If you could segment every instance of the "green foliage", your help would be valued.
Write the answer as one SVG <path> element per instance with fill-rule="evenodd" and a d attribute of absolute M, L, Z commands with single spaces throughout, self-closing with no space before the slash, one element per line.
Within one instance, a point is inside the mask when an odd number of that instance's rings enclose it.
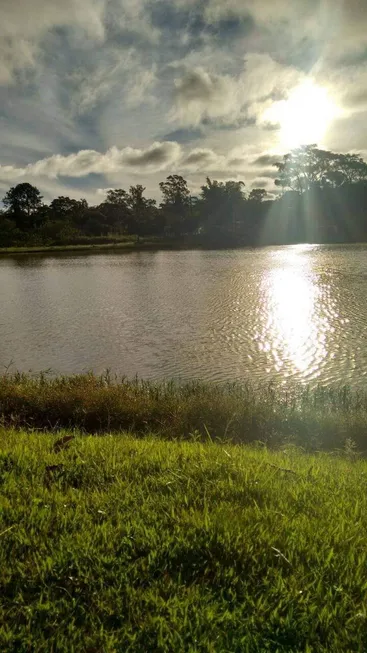
<path fill-rule="evenodd" d="M 43 375 L 35 377 L 20 374 L 0 376 L 0 423 L 21 428 L 42 429 L 78 428 L 87 432 L 115 432 L 123 429 L 141 435 L 154 431 L 169 439 L 190 438 L 193 432 L 206 440 L 208 431 L 214 439 L 244 443 L 260 441 L 271 447 L 279 447 L 289 440 L 307 450 L 343 450 L 348 437 L 355 443 L 356 451 L 367 452 L 367 394 L 350 392 L 348 388 L 332 389 L 317 388 L 313 390 L 300 386 L 286 392 L 272 385 L 260 388 L 249 385 L 229 384 L 222 385 L 196 382 L 183 384 L 165 383 L 153 383 L 112 379 L 109 375 L 98 377 L 91 374 L 55 378 Z"/>
<path fill-rule="evenodd" d="M 265 189 L 261 188 L 255 188 L 251 190 L 251 191 L 248 198 L 249 201 L 257 203 L 262 202 L 266 199 L 267 195 L 267 191 Z"/>
<path fill-rule="evenodd" d="M 130 187 L 128 192 L 122 188 L 108 189 L 105 200 L 97 206 L 89 207 L 85 199 L 77 200 L 63 196 L 55 198 L 48 206 L 42 203 L 42 196 L 37 188 L 25 182 L 9 190 L 4 199 L 6 211 L 0 214 L 0 248 L 12 246 L 43 246 L 74 245 L 78 238 L 122 238 L 131 235 L 139 244 L 141 239 L 154 238 L 157 248 L 166 247 L 169 240 L 175 240 L 175 247 L 197 247 L 218 248 L 299 243 L 343 243 L 367 242 L 367 163 L 357 154 L 342 154 L 319 149 L 313 144 L 295 149 L 274 165 L 279 170 L 275 183 L 282 191 L 273 198 L 264 188 L 254 188 L 246 198 L 244 191 L 244 182 L 235 180 L 220 181 L 207 178 L 198 197 L 192 196 L 186 180 L 178 174 L 170 175 L 159 184 L 163 198 L 158 208 L 154 200 L 144 195 L 146 189 L 140 184 Z M 277 174 L 267 171 L 266 175 L 269 179 Z"/>
<path fill-rule="evenodd" d="M 245 198 L 243 192 L 244 182 L 240 181 L 235 181 L 219 182 L 208 177 L 206 185 L 201 187 L 201 196 L 200 200 L 202 217 L 204 230 L 208 233 L 225 232 L 231 231 L 235 234 L 239 222 L 244 215 L 246 207 Z"/>
<path fill-rule="evenodd" d="M 41 243 L 67 243 L 71 242 L 80 235 L 80 231 L 73 226 L 70 222 L 59 219 L 54 221 L 48 221 L 38 230 L 37 235 Z"/>
<path fill-rule="evenodd" d="M 141 236 L 150 235 L 155 232 L 157 221 L 157 213 L 155 200 L 145 198 L 144 196 L 145 188 L 140 184 L 135 186 L 131 186 L 127 198 L 127 205 L 130 212 L 129 229 L 130 233 L 135 233 L 139 239 Z"/>
<path fill-rule="evenodd" d="M 41 222 L 43 217 L 41 210 L 42 206 L 42 197 L 40 191 L 34 186 L 28 183 L 22 183 L 9 189 L 3 199 L 3 203 L 8 211 L 10 216 L 15 220 L 17 227 L 21 229 L 33 227 Z M 37 214 L 41 212 L 39 216 Z"/>
<path fill-rule="evenodd" d="M 181 175 L 171 175 L 167 177 L 166 181 L 159 184 L 163 197 L 163 201 L 160 206 L 162 212 L 165 217 L 168 231 L 178 237 L 187 232 L 187 222 L 190 220 L 191 208 L 190 194 L 186 180 Z"/>
<path fill-rule="evenodd" d="M 89 437 L 71 433 L 60 435 L 22 433 L 0 428 L 0 649 L 5 653 L 33 651 L 130 653 L 217 652 L 259 653 L 364 651 L 367 647 L 366 561 L 367 496 L 365 490 L 367 462 L 326 455 L 309 456 L 290 446 L 275 454 L 264 449 L 196 442 L 167 442 L 151 437 L 139 441 L 125 432 L 113 437 Z"/>
<path fill-rule="evenodd" d="M 85 199 L 80 200 L 80 201 L 63 196 L 54 199 L 50 204 L 50 219 L 57 221 L 66 221 L 70 223 L 74 223 L 75 226 L 80 227 L 85 221 L 85 214 L 88 209 L 88 205 Z"/>
<path fill-rule="evenodd" d="M 18 229 L 17 229 L 15 221 L 12 220 L 0 213 L 0 243 L 5 247 L 12 245 L 14 243 L 20 243 L 22 239 L 22 232 Z"/>
<path fill-rule="evenodd" d="M 275 183 L 279 186 L 300 192 L 309 191 L 316 187 L 339 187 L 345 184 L 357 183 L 362 181 L 367 182 L 367 165 L 362 158 L 355 154 L 342 154 L 319 149 L 314 145 L 306 145 L 294 150 L 283 157 L 283 161 L 275 164 L 279 173 L 279 177 Z"/>

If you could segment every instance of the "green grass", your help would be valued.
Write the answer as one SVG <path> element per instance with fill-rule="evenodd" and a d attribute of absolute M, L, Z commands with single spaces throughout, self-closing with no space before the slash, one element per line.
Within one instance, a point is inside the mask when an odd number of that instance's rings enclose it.
<path fill-rule="evenodd" d="M 55 442 L 61 435 L 23 432 L 0 428 L 0 651 L 5 652 L 165 652 L 252 653 L 291 651 L 337 653 L 367 650 L 367 545 L 367 463 L 350 453 L 343 458 L 329 454 L 310 455 L 290 446 L 274 453 L 264 448 L 190 441 L 169 442 L 150 436 L 140 439 L 126 433 L 102 437 L 79 435 L 55 452 Z"/>
<path fill-rule="evenodd" d="M 184 249 L 201 246 L 194 241 L 183 242 L 165 238 L 144 238 L 138 241 L 133 237 L 128 238 L 111 240 L 109 243 L 73 244 L 53 245 L 22 246 L 0 247 L 0 255 L 9 255 L 38 253 L 67 252 L 93 253 L 113 251 L 121 251 L 125 252 L 145 250 L 178 249 Z"/>
<path fill-rule="evenodd" d="M 274 386 L 256 388 L 250 385 L 227 384 L 223 385 L 196 382 L 183 384 L 165 383 L 159 384 L 140 381 L 114 380 L 108 374 L 100 377 L 91 374 L 53 378 L 46 375 L 35 377 L 19 374 L 0 376 L 0 424 L 19 428 L 51 430 L 73 428 L 90 433 L 116 432 L 126 430 L 140 436 L 153 431 L 166 439 L 206 438 L 208 431 L 214 440 L 248 443 L 260 441 L 270 447 L 276 448 L 286 442 L 298 445 L 309 451 L 342 449 L 352 441 L 359 452 L 367 453 L 367 392 L 353 392 L 347 388 L 331 389 L 320 387 L 313 390 L 300 386 L 286 392 Z"/>

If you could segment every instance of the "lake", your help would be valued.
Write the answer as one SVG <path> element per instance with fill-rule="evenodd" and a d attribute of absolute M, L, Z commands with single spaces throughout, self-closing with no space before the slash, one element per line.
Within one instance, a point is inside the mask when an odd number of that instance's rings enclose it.
<path fill-rule="evenodd" d="M 109 368 L 120 375 L 143 377 L 149 379 L 179 378 L 186 380 L 194 378 L 217 381 L 238 380 L 316 383 L 330 384 L 347 383 L 359 388 L 364 384 L 367 371 L 367 245 L 341 246 L 298 245 L 271 248 L 211 251 L 146 251 L 130 253 L 39 255 L 0 258 L 0 366 L 2 370 L 11 363 L 11 370 L 38 372 L 44 370 L 67 374 L 90 370 L 100 373 Z"/>

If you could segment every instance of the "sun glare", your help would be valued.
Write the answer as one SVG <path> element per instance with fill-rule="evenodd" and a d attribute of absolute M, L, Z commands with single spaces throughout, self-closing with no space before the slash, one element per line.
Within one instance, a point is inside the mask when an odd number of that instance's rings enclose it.
<path fill-rule="evenodd" d="M 321 145 L 328 127 L 337 114 L 337 106 L 329 96 L 327 91 L 310 80 L 292 90 L 288 99 L 274 103 L 264 115 L 264 121 L 279 124 L 280 128 L 279 135 L 282 146 L 291 149 L 299 146 L 313 143 Z"/>
<path fill-rule="evenodd" d="M 272 316 L 273 333 L 274 341 L 278 343 L 279 350 L 277 354 L 281 363 L 284 359 L 290 362 L 291 366 L 296 373 L 304 377 L 316 376 L 326 356 L 325 341 L 329 326 L 328 321 L 324 322 L 319 314 L 320 296 L 320 289 L 315 281 L 309 258 L 302 255 L 312 246 L 303 245 L 276 252 L 273 255 L 275 265 L 269 276 L 269 310 Z"/>

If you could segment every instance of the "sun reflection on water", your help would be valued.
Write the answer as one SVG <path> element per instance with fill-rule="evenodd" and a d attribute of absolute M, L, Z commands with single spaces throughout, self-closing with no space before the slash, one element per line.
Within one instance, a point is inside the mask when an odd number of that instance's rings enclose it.
<path fill-rule="evenodd" d="M 320 366 L 326 355 L 325 341 L 328 328 L 328 321 L 321 317 L 319 309 L 320 303 L 320 289 L 318 283 L 317 276 L 313 270 L 309 255 L 303 256 L 307 247 L 293 247 L 291 251 L 275 253 L 276 265 L 270 273 L 267 280 L 267 295 L 272 352 L 276 369 L 280 371 L 285 360 L 290 363 L 296 373 L 302 377 L 318 376 Z"/>

